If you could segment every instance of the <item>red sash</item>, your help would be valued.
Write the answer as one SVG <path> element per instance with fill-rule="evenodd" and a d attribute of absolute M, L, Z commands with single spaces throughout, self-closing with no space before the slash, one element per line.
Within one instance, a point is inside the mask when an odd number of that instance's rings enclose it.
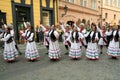
<path fill-rule="evenodd" d="M 49 46 L 49 42 L 46 37 L 45 40 L 48 44 Z"/>
<path fill-rule="evenodd" d="M 102 37 L 104 42 L 107 44 L 108 44 L 106 39 L 103 37 Z M 103 36 L 104 35 L 106 31 L 103 29 L 102 32 Z"/>
<path fill-rule="evenodd" d="M 85 45 L 81 39 L 80 40 L 81 43 L 84 47 Z"/>
<path fill-rule="evenodd" d="M 71 44 L 68 40 L 67 42 L 70 47 L 71 45 Z"/>

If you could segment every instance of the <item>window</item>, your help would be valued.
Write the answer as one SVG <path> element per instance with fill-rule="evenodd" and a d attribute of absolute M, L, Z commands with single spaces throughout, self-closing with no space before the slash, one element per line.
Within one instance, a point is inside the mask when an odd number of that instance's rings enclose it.
<path fill-rule="evenodd" d="M 108 0 L 106 0 L 106 4 L 108 5 Z"/>
<path fill-rule="evenodd" d="M 114 6 L 117 6 L 117 0 L 114 0 Z"/>
<path fill-rule="evenodd" d="M 120 0 L 118 0 L 118 7 L 120 7 Z"/>
<path fill-rule="evenodd" d="M 116 19 L 116 14 L 114 14 L 114 19 Z"/>
<path fill-rule="evenodd" d="M 80 4 L 81 6 L 85 6 L 86 8 L 87 4 L 87 0 L 80 0 Z"/>
<path fill-rule="evenodd" d="M 80 0 L 80 5 L 83 6 L 83 0 Z"/>
<path fill-rule="evenodd" d="M 110 0 L 110 6 L 112 6 L 113 2 L 113 0 Z"/>
<path fill-rule="evenodd" d="M 74 3 L 74 0 L 68 0 L 72 3 Z"/>
<path fill-rule="evenodd" d="M 64 0 L 68 2 L 74 3 L 74 0 Z"/>
<path fill-rule="evenodd" d="M 108 13 L 105 13 L 105 17 L 107 20 L 108 16 Z"/>
<path fill-rule="evenodd" d="M 92 9 L 96 9 L 96 0 L 91 0 L 91 7 Z"/>
<path fill-rule="evenodd" d="M 64 0 L 67 2 L 69 2 L 69 0 Z"/>

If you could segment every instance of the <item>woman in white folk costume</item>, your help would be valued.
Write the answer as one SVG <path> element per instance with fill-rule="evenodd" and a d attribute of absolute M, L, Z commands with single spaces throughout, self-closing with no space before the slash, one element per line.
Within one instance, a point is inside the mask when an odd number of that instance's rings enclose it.
<path fill-rule="evenodd" d="M 5 32 L 1 35 L 3 36 L 1 40 L 0 38 L 0 41 L 4 41 L 4 53 L 3 51 L 4 60 L 9 61 L 7 62 L 11 62 L 15 61 L 15 60 L 18 56 L 18 52 L 16 48 L 15 47 L 13 40 L 13 39 L 10 32 L 10 27 L 9 29 L 6 25 L 5 27 Z"/>
<path fill-rule="evenodd" d="M 34 40 L 34 34 L 33 27 L 30 26 L 30 23 L 27 23 L 28 26 L 26 31 L 24 31 L 26 32 L 21 35 L 24 36 L 27 42 L 26 45 L 25 55 L 26 59 L 28 59 L 30 61 L 34 61 L 38 59 L 40 57 L 37 49 L 36 44 Z"/>
<path fill-rule="evenodd" d="M 78 28 L 77 26 L 78 31 L 83 34 L 83 35 L 87 33 L 85 26 L 84 22 L 83 24 L 82 22 Z M 80 45 L 85 47 L 86 49 L 87 47 L 86 39 L 84 37 L 83 41 L 80 41 Z"/>
<path fill-rule="evenodd" d="M 22 55 L 21 51 L 19 49 L 14 39 L 14 35 L 15 35 L 13 27 L 13 24 L 11 22 L 10 24 L 8 24 L 9 29 L 10 27 L 10 33 L 14 43 L 15 47 L 19 53 L 21 55 Z"/>
<path fill-rule="evenodd" d="M 118 30 L 118 26 L 117 25 L 116 27 L 115 25 L 114 30 L 108 31 L 107 30 L 106 35 L 110 35 L 111 37 L 111 39 L 108 47 L 107 54 L 113 58 L 113 59 L 117 59 L 115 58 L 120 57 L 120 26 Z"/>
<path fill-rule="evenodd" d="M 41 23 L 40 28 L 42 28 L 42 30 L 44 33 L 44 45 L 45 45 L 47 49 L 47 53 L 45 54 L 48 54 L 49 48 L 49 38 L 48 34 L 50 29 L 50 25 L 46 25 L 46 27 L 44 27 Z"/>
<path fill-rule="evenodd" d="M 99 39 L 99 35 L 97 31 L 96 25 L 94 24 L 91 25 L 92 31 L 91 31 L 88 33 L 84 35 L 84 36 L 88 38 L 89 42 L 88 40 L 88 43 L 86 51 L 86 55 L 87 59 L 94 60 L 95 60 L 99 59 L 98 48 L 97 42 Z"/>
<path fill-rule="evenodd" d="M 59 35 L 57 31 L 56 32 L 55 27 L 56 26 L 52 25 L 48 34 L 49 38 L 49 51 L 48 55 L 51 60 L 59 60 L 61 56 L 60 55 L 60 50 L 58 41 Z"/>
<path fill-rule="evenodd" d="M 101 28 L 97 26 L 97 30 L 100 34 L 100 38 L 98 42 L 98 44 L 100 45 L 100 49 L 101 51 L 100 52 L 102 55 L 103 51 L 104 50 L 102 50 L 105 45 L 106 47 L 108 42 L 107 41 L 105 32 L 106 32 L 105 26 L 102 26 Z"/>
<path fill-rule="evenodd" d="M 70 46 L 70 42 L 67 41 L 66 43 L 66 40 L 70 34 L 70 28 L 68 27 L 70 27 L 67 23 L 64 27 L 63 23 L 60 23 L 60 26 L 63 32 L 64 32 L 63 37 L 63 43 L 67 51 L 68 52 L 64 54 L 66 55 L 69 54 L 68 51 Z"/>
<path fill-rule="evenodd" d="M 79 33 L 76 26 L 74 26 L 73 30 L 70 34 L 68 38 L 67 37 L 66 41 L 69 41 L 71 44 L 69 52 L 69 56 L 73 59 L 76 59 L 81 58 L 81 51 L 80 44 L 80 40 L 83 41 L 84 37 L 80 32 Z"/>

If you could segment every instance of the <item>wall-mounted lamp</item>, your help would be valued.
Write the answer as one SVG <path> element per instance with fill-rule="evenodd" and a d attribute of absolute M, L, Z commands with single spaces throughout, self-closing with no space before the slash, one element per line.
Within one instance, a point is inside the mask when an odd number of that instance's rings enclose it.
<path fill-rule="evenodd" d="M 64 17 L 66 15 L 68 8 L 66 4 L 64 8 L 64 14 L 63 12 L 62 17 Z"/>

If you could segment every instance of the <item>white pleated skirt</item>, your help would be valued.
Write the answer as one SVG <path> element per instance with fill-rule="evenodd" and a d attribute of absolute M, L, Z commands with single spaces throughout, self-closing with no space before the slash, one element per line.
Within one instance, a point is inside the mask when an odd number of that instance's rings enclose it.
<path fill-rule="evenodd" d="M 98 47 L 97 43 L 88 42 L 88 45 L 86 51 L 86 57 L 89 59 L 93 59 L 94 60 L 99 59 L 98 48 Z"/>
<path fill-rule="evenodd" d="M 49 48 L 49 52 L 48 57 L 51 59 L 59 59 L 61 57 L 60 54 L 60 50 L 58 41 L 52 42 L 50 39 Z"/>
<path fill-rule="evenodd" d="M 25 57 L 26 59 L 31 60 L 35 60 L 39 58 L 40 57 L 36 46 L 36 44 L 33 40 L 33 42 L 27 42 L 26 46 Z"/>
<path fill-rule="evenodd" d="M 120 47 L 118 40 L 116 43 L 113 38 L 112 42 L 111 40 L 108 47 L 107 53 L 109 56 L 118 57 L 120 57 L 120 49 L 119 45 Z"/>
<path fill-rule="evenodd" d="M 3 57 L 4 55 L 4 60 L 8 61 L 12 61 L 16 59 L 18 56 L 18 52 L 16 48 L 15 49 L 15 44 L 13 40 L 11 43 L 6 43 L 5 41 L 4 46 L 5 44 L 4 49 Z"/>

